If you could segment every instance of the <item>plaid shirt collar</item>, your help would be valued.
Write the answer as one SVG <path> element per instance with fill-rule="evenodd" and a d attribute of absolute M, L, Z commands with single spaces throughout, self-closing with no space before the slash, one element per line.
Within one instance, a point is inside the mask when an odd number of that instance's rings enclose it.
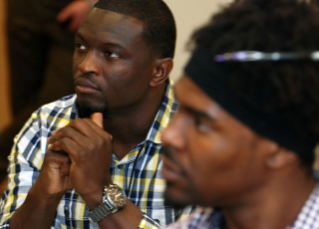
<path fill-rule="evenodd" d="M 170 77 L 167 81 L 167 84 L 163 100 L 151 126 L 151 127 L 147 135 L 146 140 L 139 144 L 139 145 L 143 145 L 145 141 L 150 141 L 156 144 L 161 144 L 161 142 L 160 137 L 162 132 L 168 125 L 178 105 L 174 95 L 174 92 L 173 87 L 174 83 Z M 71 120 L 73 120 L 79 117 L 76 107 L 75 103 L 73 104 L 71 115 Z"/>
<path fill-rule="evenodd" d="M 151 153 L 147 150 L 149 144 L 161 145 L 160 137 L 162 132 L 168 125 L 178 105 L 176 100 L 174 96 L 173 85 L 172 80 L 169 80 L 167 84 L 166 90 L 161 104 L 147 135 L 146 139 L 140 143 L 123 158 L 120 161 L 113 153 L 113 160 L 117 164 L 112 163 L 112 167 L 117 166 L 121 164 L 126 164 L 132 161 L 142 157 L 147 153 Z"/>
<path fill-rule="evenodd" d="M 141 157 L 147 152 L 147 146 L 152 143 L 159 145 L 162 143 L 160 137 L 162 132 L 168 125 L 173 115 L 177 108 L 178 104 L 175 98 L 173 89 L 174 85 L 173 81 L 170 78 L 167 82 L 166 90 L 159 109 L 150 128 L 146 138 L 143 142 L 140 143 L 123 158 L 120 161 L 113 153 L 113 161 L 117 163 L 112 163 L 112 167 L 117 166 L 121 164 L 126 164 L 131 162 L 136 159 Z M 70 117 L 70 121 L 71 121 L 79 117 L 76 106 L 74 102 L 72 109 Z"/>
<path fill-rule="evenodd" d="M 177 108 L 177 103 L 174 96 L 173 83 L 173 82 L 170 78 L 167 84 L 166 91 L 160 107 L 156 115 L 151 128 L 150 129 L 147 136 L 146 141 L 150 141 L 156 144 L 161 144 L 161 140 L 160 137 L 162 132 L 168 125 L 173 115 Z"/>
<path fill-rule="evenodd" d="M 286 229 L 319 229 L 319 182 L 317 179 L 317 183 L 315 187 L 307 200 L 292 226 L 287 227 Z"/>

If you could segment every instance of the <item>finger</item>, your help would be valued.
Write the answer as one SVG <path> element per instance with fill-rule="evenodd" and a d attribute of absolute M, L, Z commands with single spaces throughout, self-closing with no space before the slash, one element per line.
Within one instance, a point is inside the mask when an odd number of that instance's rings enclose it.
<path fill-rule="evenodd" d="M 66 21 L 70 18 L 71 18 L 74 12 L 73 11 L 73 1 L 72 3 L 68 5 L 60 11 L 60 12 L 57 16 L 57 21 L 61 23 L 65 22 Z"/>
<path fill-rule="evenodd" d="M 112 141 L 112 135 L 111 135 L 103 129 L 90 119 L 83 119 L 83 121 L 87 123 L 90 127 L 91 128 L 100 136 L 106 139 L 111 139 Z"/>
<path fill-rule="evenodd" d="M 60 174 L 63 176 L 65 176 L 69 175 L 70 171 L 70 166 L 71 162 L 68 156 L 68 160 L 63 161 L 62 166 L 61 164 Z"/>
<path fill-rule="evenodd" d="M 90 143 L 95 138 L 95 142 L 100 141 L 101 143 L 101 138 L 106 140 L 109 141 L 110 137 L 110 135 L 102 129 L 96 124 L 92 121 L 88 119 L 77 119 L 75 120 L 65 127 L 57 131 L 57 133 L 48 140 L 48 143 L 51 144 L 64 138 L 69 138 L 76 142 L 78 145 L 83 146 Z M 60 149 L 55 149 L 58 150 Z"/>
<path fill-rule="evenodd" d="M 81 147 L 79 145 L 69 138 L 64 138 L 58 141 L 57 141 L 50 146 L 49 150 L 54 151 L 63 151 L 68 154 L 69 157 L 71 161 L 72 162 L 75 156 L 82 156 L 83 152 Z M 58 152 L 57 154 L 59 154 Z"/>
<path fill-rule="evenodd" d="M 53 150 L 48 150 L 45 156 L 45 160 L 52 162 L 54 164 L 50 163 L 52 167 L 56 169 L 60 169 L 62 164 L 65 163 L 70 163 L 70 160 L 68 154 L 63 154 L 59 152 L 51 151 Z"/>
<path fill-rule="evenodd" d="M 93 115 L 94 122 L 90 119 L 84 118 L 86 119 L 77 119 L 72 122 L 73 123 L 68 124 L 80 132 L 85 136 L 89 138 L 96 138 L 99 136 L 100 136 L 106 139 L 109 139 L 109 134 L 102 128 L 99 126 L 103 126 L 103 116 L 102 114 L 95 115 Z M 95 123 L 97 122 L 98 124 Z"/>
<path fill-rule="evenodd" d="M 103 114 L 98 112 L 94 113 L 90 116 L 90 118 L 91 120 L 101 128 L 103 129 Z"/>
<path fill-rule="evenodd" d="M 59 152 L 53 151 L 51 151 L 52 154 L 56 163 L 60 166 L 60 172 L 61 176 L 65 176 L 69 174 L 70 172 L 70 166 L 71 162 L 69 157 L 68 154 L 62 151 L 57 151 Z"/>
<path fill-rule="evenodd" d="M 81 24 L 77 19 L 78 18 L 73 17 L 70 21 L 70 22 L 68 26 L 68 31 L 72 33 L 75 33 L 79 28 Z"/>
<path fill-rule="evenodd" d="M 70 11 L 66 8 L 62 10 L 57 16 L 57 21 L 61 23 L 62 23 L 68 20 L 71 16 Z"/>
<path fill-rule="evenodd" d="M 82 133 L 75 129 L 71 126 L 67 126 L 56 132 L 57 133 L 53 136 L 52 136 L 47 140 L 49 144 L 52 144 L 64 138 L 69 138 L 78 143 L 79 144 L 85 144 L 87 140 L 85 136 Z"/>
<path fill-rule="evenodd" d="M 51 136 L 47 138 L 47 143 L 49 143 L 52 135 L 53 136 L 54 136 L 58 130 L 54 130 L 51 132 Z"/>

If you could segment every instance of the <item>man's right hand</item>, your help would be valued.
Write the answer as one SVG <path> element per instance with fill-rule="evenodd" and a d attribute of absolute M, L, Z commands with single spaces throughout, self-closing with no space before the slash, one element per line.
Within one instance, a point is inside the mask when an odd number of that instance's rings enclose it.
<path fill-rule="evenodd" d="M 58 205 L 66 191 L 72 188 L 69 176 L 70 164 L 70 158 L 65 154 L 55 152 L 48 150 L 45 156 L 42 168 L 38 178 L 34 185 L 31 188 L 25 201 L 18 210 L 14 213 L 10 222 L 10 228 L 15 229 L 28 229 L 51 228 L 52 222 L 56 213 L 56 210 Z"/>
<path fill-rule="evenodd" d="M 44 162 L 39 176 L 34 186 L 34 191 L 38 192 L 42 195 L 50 197 L 56 196 L 62 198 L 63 194 L 68 190 L 72 188 L 69 175 L 70 164 L 70 160 L 67 154 L 61 152 L 61 153 L 48 150 L 45 156 Z"/>
<path fill-rule="evenodd" d="M 17 209 L 10 222 L 10 228 L 15 229 L 26 229 L 51 228 L 52 222 L 56 213 L 57 207 L 63 196 L 67 190 L 74 188 L 71 184 L 70 174 L 71 168 L 71 161 L 69 157 L 66 153 L 47 150 L 42 167 L 38 178 L 34 185 L 32 186 L 24 203 Z M 108 145 L 110 149 L 111 136 L 103 131 L 101 128 L 103 124 L 103 116 L 99 114 L 92 115 L 91 120 L 80 121 L 85 123 L 89 122 L 96 130 L 103 133 L 107 139 Z M 97 159 L 94 161 L 102 162 L 106 161 L 110 164 L 112 154 L 105 154 L 106 149 L 102 148 L 103 153 L 97 154 L 104 157 L 101 158 L 92 157 L 91 159 Z M 106 169 L 106 172 L 102 172 L 101 174 L 108 174 L 109 166 L 94 166 L 98 168 Z M 72 173 L 80 177 L 82 173 L 77 170 Z M 75 177 L 74 180 L 81 183 L 82 179 Z M 52 131 L 52 136 L 56 137 L 55 134 L 59 131 Z M 95 141 L 97 138 L 94 134 Z M 108 152 L 112 152 L 109 148 Z M 102 194 L 102 186 L 101 188 L 101 196 Z M 51 141 L 48 138 L 48 143 Z M 106 157 L 109 160 L 105 160 Z"/>

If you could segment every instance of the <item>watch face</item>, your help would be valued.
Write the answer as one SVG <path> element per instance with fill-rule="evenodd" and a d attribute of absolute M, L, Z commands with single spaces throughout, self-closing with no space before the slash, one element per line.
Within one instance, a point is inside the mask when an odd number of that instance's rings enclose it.
<path fill-rule="evenodd" d="M 123 207 L 126 203 L 126 196 L 123 190 L 119 186 L 115 185 L 110 185 L 107 191 L 107 194 L 109 198 L 109 200 L 112 200 L 113 204 L 118 208 Z"/>

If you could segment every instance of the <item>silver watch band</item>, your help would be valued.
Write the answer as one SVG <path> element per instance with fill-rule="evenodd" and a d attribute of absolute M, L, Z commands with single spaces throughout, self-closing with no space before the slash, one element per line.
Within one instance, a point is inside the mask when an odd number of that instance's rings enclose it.
<path fill-rule="evenodd" d="M 109 202 L 107 199 L 102 198 L 102 202 L 99 206 L 92 210 L 88 210 L 88 214 L 90 218 L 92 218 L 93 221 L 98 222 L 107 216 L 118 211 L 118 209 L 114 208 Z"/>
<path fill-rule="evenodd" d="M 109 211 L 105 204 L 103 203 L 102 202 L 99 206 L 92 210 L 88 210 L 88 215 L 94 222 L 98 222 L 104 218 L 105 217 L 112 213 L 113 212 L 109 212 Z"/>
<path fill-rule="evenodd" d="M 88 210 L 87 214 L 94 222 L 98 222 L 107 216 L 111 214 L 116 212 L 124 207 L 126 203 L 126 196 L 122 189 L 117 185 L 116 184 L 112 184 L 104 187 L 103 192 L 102 202 L 96 208 L 92 210 Z M 123 199 L 117 199 L 118 197 L 117 192 L 119 192 L 119 195 L 125 196 L 121 198 Z M 112 197 L 110 197 L 115 195 L 116 199 L 112 199 Z"/>

